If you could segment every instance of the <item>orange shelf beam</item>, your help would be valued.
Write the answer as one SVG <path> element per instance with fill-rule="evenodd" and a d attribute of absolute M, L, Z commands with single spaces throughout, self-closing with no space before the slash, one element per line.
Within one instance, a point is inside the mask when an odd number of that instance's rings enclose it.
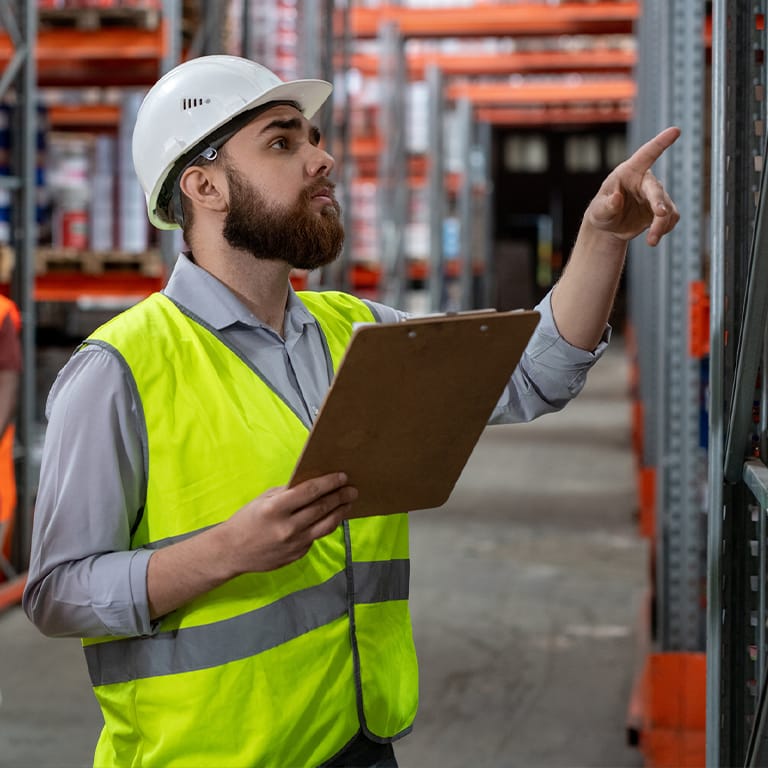
<path fill-rule="evenodd" d="M 76 273 L 52 273 L 36 276 L 34 287 L 34 300 L 39 301 L 62 302 L 73 302 L 86 297 L 109 298 L 114 297 L 130 301 L 138 301 L 163 287 L 165 278 L 140 275 L 133 272 L 112 272 L 99 275 Z"/>
<path fill-rule="evenodd" d="M 382 141 L 377 137 L 357 137 L 352 140 L 350 147 L 350 153 L 354 158 L 369 157 L 378 157 L 382 149 Z"/>
<path fill-rule="evenodd" d="M 631 71 L 638 59 L 635 50 L 614 49 L 575 51 L 530 51 L 499 53 L 467 54 L 409 54 L 407 58 L 408 73 L 411 79 L 422 79 L 428 65 L 437 65 L 446 76 L 467 75 L 507 75 L 515 73 L 568 72 L 597 71 L 622 73 Z M 380 57 L 369 54 L 353 54 L 349 65 L 366 75 L 373 76 L 379 72 Z"/>
<path fill-rule="evenodd" d="M 513 5 L 486 3 L 464 8 L 426 9 L 413 9 L 391 6 L 376 8 L 353 8 L 350 12 L 350 27 L 352 35 L 361 38 L 377 37 L 381 23 L 395 21 L 404 37 L 513 36 L 587 34 L 630 34 L 633 30 L 633 23 L 640 15 L 640 3 L 627 0 L 618 2 L 565 3 L 553 6 L 540 3 L 521 3 Z"/>
<path fill-rule="evenodd" d="M 140 85 L 153 83 L 159 75 L 159 63 L 166 49 L 163 23 L 159 28 L 153 30 L 131 27 L 107 27 L 96 30 L 65 28 L 39 31 L 36 42 L 36 58 L 38 73 L 38 83 L 45 86 L 66 85 Z M 0 65 L 5 66 L 13 54 L 14 50 L 9 37 L 4 31 L 0 30 Z"/>
<path fill-rule="evenodd" d="M 162 26 L 157 29 L 151 30 L 134 27 L 106 27 L 96 30 L 86 30 L 75 28 L 64 28 L 53 30 L 40 30 L 37 39 L 37 57 L 41 60 L 53 60 L 58 56 L 58 65 L 62 66 L 62 53 L 66 54 L 67 65 L 71 59 L 89 60 L 98 59 L 123 59 L 150 58 L 157 59 L 163 56 L 165 52 L 164 34 Z M 5 37 L 7 45 L 9 39 Z"/>
<path fill-rule="evenodd" d="M 349 278 L 353 289 L 362 290 L 369 290 L 377 288 L 383 278 L 383 269 L 377 264 L 352 264 L 349 271 Z M 430 265 L 425 260 L 413 259 L 407 263 L 407 275 L 409 280 L 423 280 L 429 277 Z M 458 260 L 450 260 L 444 266 L 446 278 L 457 278 L 461 275 L 462 265 Z M 473 263 L 473 273 L 482 275 L 482 265 Z"/>
<path fill-rule="evenodd" d="M 579 103 L 586 104 L 598 104 L 604 102 L 614 102 L 631 101 L 636 96 L 636 84 L 632 78 L 615 78 L 617 79 L 594 80 L 577 79 L 571 82 L 564 80 L 560 82 L 524 82 L 520 83 L 490 82 L 458 83 L 450 84 L 446 90 L 448 98 L 456 100 L 466 98 L 476 105 L 489 105 L 493 104 L 506 106 Z"/>
<path fill-rule="evenodd" d="M 359 264 L 355 264 L 350 267 L 349 276 L 350 283 L 354 290 L 372 290 L 378 287 L 381 276 L 381 268 L 373 266 L 366 266 Z"/>
<path fill-rule="evenodd" d="M 527 109 L 483 107 L 478 108 L 475 113 L 478 120 L 494 125 L 519 126 L 586 125 L 613 123 L 625 123 L 631 120 L 633 110 L 630 106 L 618 105 L 612 105 L 605 108 L 595 107 L 575 108 L 535 108 Z"/>
<path fill-rule="evenodd" d="M 100 130 L 116 128 L 119 124 L 121 112 L 120 107 L 116 105 L 94 104 L 86 104 L 84 105 L 53 105 L 48 108 L 48 120 L 52 128 L 57 129 Z"/>

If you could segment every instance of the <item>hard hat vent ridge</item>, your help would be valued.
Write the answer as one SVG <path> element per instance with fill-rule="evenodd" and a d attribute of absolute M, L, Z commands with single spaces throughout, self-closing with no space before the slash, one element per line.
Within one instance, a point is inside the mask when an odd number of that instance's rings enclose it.
<path fill-rule="evenodd" d="M 202 106 L 210 103 L 210 98 L 182 98 L 182 112 L 195 107 Z"/>

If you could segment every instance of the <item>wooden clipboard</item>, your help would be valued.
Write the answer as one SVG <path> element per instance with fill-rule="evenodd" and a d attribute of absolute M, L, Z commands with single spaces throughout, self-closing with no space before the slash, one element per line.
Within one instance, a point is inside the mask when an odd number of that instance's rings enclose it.
<path fill-rule="evenodd" d="M 388 514 L 437 507 L 447 500 L 541 317 L 534 311 L 497 312 L 491 311 L 412 319 L 398 323 L 365 325 L 356 329 L 294 471 L 290 485 L 330 472 L 344 471 L 359 492 L 351 517 Z"/>

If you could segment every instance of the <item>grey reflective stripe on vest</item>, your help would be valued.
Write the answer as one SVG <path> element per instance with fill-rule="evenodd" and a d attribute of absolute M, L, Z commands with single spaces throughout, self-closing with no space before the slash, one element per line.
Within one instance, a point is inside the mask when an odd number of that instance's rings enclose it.
<path fill-rule="evenodd" d="M 409 559 L 398 560 L 363 562 L 353 562 L 353 579 L 355 587 L 354 603 L 375 603 L 393 600 L 408 600 L 410 565 Z"/>
<path fill-rule="evenodd" d="M 347 614 L 347 589 L 345 572 L 341 572 L 324 583 L 291 594 L 271 604 L 242 615 L 211 624 L 159 633 L 153 636 L 122 639 L 86 646 L 84 650 L 91 680 L 94 686 L 121 683 L 133 680 L 210 668 L 253 656 L 325 625 Z M 408 599 L 409 560 L 388 561 L 354 563 L 355 584 L 361 586 L 354 602 L 367 603 Z"/>

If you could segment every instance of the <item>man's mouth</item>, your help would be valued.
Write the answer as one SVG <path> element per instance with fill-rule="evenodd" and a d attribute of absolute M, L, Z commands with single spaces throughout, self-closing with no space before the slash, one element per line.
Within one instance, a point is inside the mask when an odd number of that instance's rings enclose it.
<path fill-rule="evenodd" d="M 332 205 L 335 203 L 335 199 L 333 191 L 333 188 L 328 186 L 320 188 L 311 194 L 311 199 L 316 200 L 325 205 Z"/>

